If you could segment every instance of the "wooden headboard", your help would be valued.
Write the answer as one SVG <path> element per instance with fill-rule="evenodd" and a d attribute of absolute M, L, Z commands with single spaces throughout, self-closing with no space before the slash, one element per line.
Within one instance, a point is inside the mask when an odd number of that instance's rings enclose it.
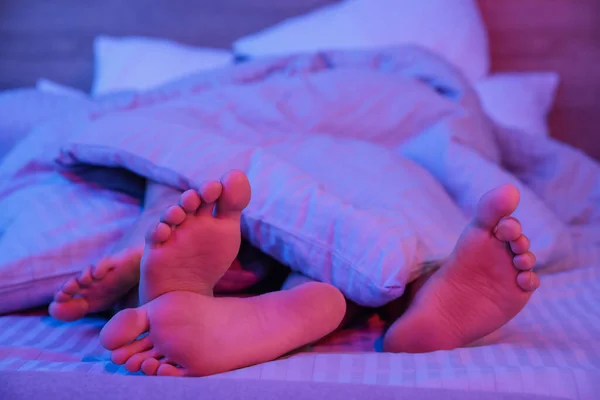
<path fill-rule="evenodd" d="M 555 106 L 550 116 L 551 133 L 554 137 L 580 148 L 600 160 L 600 0 L 478 0 L 490 37 L 492 67 L 493 71 L 524 71 L 545 70 L 558 72 L 562 78 Z"/>
<path fill-rule="evenodd" d="M 304 0 L 288 1 L 266 0 L 85 0 L 5 0 L 0 2 L 0 90 L 33 85 L 40 76 L 86 90 L 90 89 L 93 71 L 92 42 L 97 34 L 122 35 L 141 35 L 168 38 L 193 45 L 228 48 L 235 39 L 266 27 L 291 16 L 301 14 L 335 0 Z M 600 76 L 600 0 L 477 0 L 490 34 L 492 66 L 493 71 L 520 71 L 549 70 L 561 73 L 561 83 L 555 108 L 550 117 L 552 135 L 578 147 L 600 159 Z"/>

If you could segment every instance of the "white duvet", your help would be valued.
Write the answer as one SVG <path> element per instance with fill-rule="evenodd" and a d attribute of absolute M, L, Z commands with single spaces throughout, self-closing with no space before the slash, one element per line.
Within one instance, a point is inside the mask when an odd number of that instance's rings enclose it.
<path fill-rule="evenodd" d="M 33 126 L 33 130 L 4 160 L 0 168 L 0 313 L 45 303 L 67 276 L 102 257 L 130 228 L 140 212 L 139 182 L 131 173 L 185 190 L 236 167 L 248 173 L 253 189 L 253 198 L 242 219 L 242 234 L 256 246 L 293 269 L 336 286 L 360 305 L 379 306 L 401 295 L 406 284 L 418 274 L 421 263 L 448 255 L 482 193 L 505 182 L 515 184 L 521 191 L 521 204 L 516 212 L 530 238 L 540 266 L 551 270 L 582 265 L 598 257 L 600 210 L 599 165 L 577 151 L 550 138 L 528 136 L 493 125 L 482 111 L 477 97 L 467 82 L 444 61 L 417 48 L 405 47 L 371 52 L 332 52 L 264 60 L 197 75 L 143 94 L 125 94 L 96 100 L 70 99 L 27 91 L 0 94 L 0 113 L 11 117 L 2 129 Z M 21 104 L 26 101 L 32 105 L 26 110 Z"/>

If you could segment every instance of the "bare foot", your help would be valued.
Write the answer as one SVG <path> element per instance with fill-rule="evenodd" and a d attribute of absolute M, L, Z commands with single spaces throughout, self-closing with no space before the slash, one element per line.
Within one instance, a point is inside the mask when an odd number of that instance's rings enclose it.
<path fill-rule="evenodd" d="M 178 200 L 181 191 L 149 181 L 147 185 L 143 211 L 132 230 L 117 244 L 112 254 L 102 259 L 96 265 L 84 268 L 78 278 L 69 279 L 57 293 L 49 308 L 49 312 L 54 318 L 65 321 L 72 321 L 83 317 L 89 313 L 111 310 L 123 303 L 137 305 L 136 287 L 140 277 L 140 262 L 144 247 L 143 237 L 148 228 L 154 224 L 160 214 L 163 204 L 168 204 Z"/>
<path fill-rule="evenodd" d="M 258 283 L 268 274 L 271 260 L 257 249 L 253 248 L 250 250 L 241 250 L 237 257 L 223 276 L 217 283 L 214 288 L 214 293 L 227 294 L 238 293 Z M 248 253 L 255 258 L 248 258 Z M 242 248 L 245 246 L 242 243 Z"/>
<path fill-rule="evenodd" d="M 226 175 L 220 183 L 211 182 L 203 186 L 199 194 L 190 190 L 181 196 L 180 205 L 169 208 L 156 228 L 149 231 L 142 263 L 141 286 L 149 302 L 138 308 L 123 310 L 110 320 L 99 335 L 102 345 L 113 352 L 111 358 L 116 364 L 125 364 L 126 369 L 132 372 L 142 371 L 149 375 L 202 376 L 226 371 L 273 359 L 327 334 L 337 327 L 344 315 L 345 303 L 342 294 L 332 286 L 320 283 L 305 284 L 288 291 L 277 292 L 251 298 L 214 298 L 211 291 L 236 256 L 240 243 L 240 213 L 250 200 L 250 188 L 247 179 L 241 172 L 235 171 Z"/>
<path fill-rule="evenodd" d="M 115 253 L 100 260 L 97 265 L 86 267 L 77 278 L 70 278 L 57 293 L 49 308 L 50 316 L 63 321 L 71 321 L 79 319 L 90 313 L 112 310 L 119 310 L 125 307 L 135 307 L 139 305 L 137 286 L 140 275 L 140 262 L 144 248 L 144 235 L 150 227 L 154 226 L 162 211 L 161 205 L 177 202 L 181 195 L 180 191 L 152 182 L 148 182 L 144 210 L 131 232 L 118 243 L 115 249 Z M 257 266 L 251 270 L 244 269 L 238 260 L 236 259 L 215 287 L 215 291 L 221 293 L 230 293 L 242 290 L 257 283 L 263 276 Z M 245 256 L 245 263 L 261 257 L 257 250 L 248 249 L 244 254 L 249 253 L 251 257 Z"/>
<path fill-rule="evenodd" d="M 78 277 L 70 278 L 57 293 L 49 307 L 49 312 L 52 317 L 64 321 L 73 321 L 81 318 L 88 314 L 108 310 L 112 307 L 137 285 L 140 276 L 139 265 L 142 254 L 142 248 L 131 247 L 123 250 L 113 255 L 104 258 L 95 265 L 84 268 Z"/>
<path fill-rule="evenodd" d="M 137 307 L 139 303 L 139 296 L 137 288 L 140 276 L 140 263 L 143 251 L 143 246 L 129 247 L 103 259 L 95 265 L 86 267 L 77 278 L 70 278 L 56 294 L 49 307 L 49 314 L 57 320 L 66 321 L 73 321 L 84 317 L 88 314 L 111 310 L 117 311 L 129 307 Z M 214 289 L 216 293 L 237 293 L 259 282 L 263 275 L 254 270 L 250 271 L 243 268 L 236 258 L 224 275 L 217 283 Z"/>
<path fill-rule="evenodd" d="M 426 352 L 451 349 L 467 345 L 496 330 L 513 318 L 525 305 L 533 292 L 539 285 L 539 277 L 531 270 L 535 263 L 535 257 L 529 250 L 529 239 L 523 235 L 520 222 L 511 216 L 519 203 L 519 192 L 514 186 L 506 185 L 489 192 L 480 200 L 475 218 L 463 233 L 449 259 L 424 282 L 417 282 L 418 289 L 407 310 L 390 328 L 384 338 L 384 350 L 394 352 Z"/>
<path fill-rule="evenodd" d="M 140 288 L 140 303 L 143 304 L 165 293 L 177 290 L 183 290 L 211 295 L 215 285 L 231 265 L 238 253 L 241 243 L 240 222 L 241 212 L 249 202 L 251 194 L 249 182 L 241 171 L 232 171 L 223 177 L 221 182 L 213 181 L 205 183 L 198 192 L 190 189 L 182 194 L 178 206 L 171 206 L 161 215 L 161 220 L 146 236 L 146 247 L 142 258 Z"/>
<path fill-rule="evenodd" d="M 105 348 L 112 350 L 111 359 L 131 372 L 141 371 L 148 375 L 189 376 L 206 376 L 273 360 L 297 348 L 317 340 L 333 331 L 340 323 L 345 311 L 345 301 L 343 295 L 331 285 L 313 282 L 304 284 L 287 291 L 274 292 L 252 298 L 217 298 L 184 291 L 169 292 L 139 308 L 120 311 L 102 330 L 100 340 Z M 140 339 L 136 339 L 145 332 L 150 334 Z"/>

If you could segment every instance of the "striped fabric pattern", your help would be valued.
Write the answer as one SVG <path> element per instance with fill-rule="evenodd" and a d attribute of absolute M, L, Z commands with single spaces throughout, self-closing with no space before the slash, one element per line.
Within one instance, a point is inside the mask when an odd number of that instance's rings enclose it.
<path fill-rule="evenodd" d="M 600 390 L 600 269 L 597 265 L 543 277 L 541 287 L 523 311 L 511 322 L 472 347 L 426 354 L 391 354 L 376 352 L 384 324 L 375 316 L 363 325 L 340 331 L 293 354 L 272 362 L 222 374 L 218 378 L 377 384 L 431 388 L 443 388 L 552 395 L 572 399 L 595 399 Z M 123 368 L 111 363 L 107 352 L 98 343 L 98 333 L 105 321 L 100 318 L 89 318 L 73 323 L 60 323 L 46 316 L 0 316 L 0 371 L 19 370 L 78 372 L 93 374 L 128 374 Z"/>
<path fill-rule="evenodd" d="M 208 87 L 189 83 L 188 92 L 163 90 L 172 97 L 161 99 L 157 92 L 143 95 L 122 112 L 105 114 L 64 143 L 59 161 L 67 167 L 90 165 L 125 168 L 152 180 L 184 190 L 236 168 L 247 173 L 253 188 L 253 198 L 242 217 L 242 234 L 258 248 L 299 273 L 338 287 L 349 299 L 364 306 L 380 306 L 400 296 L 408 282 L 420 273 L 420 263 L 449 255 L 478 200 L 486 191 L 508 182 L 519 186 L 522 196 L 516 216 L 522 220 L 541 267 L 571 255 L 569 231 L 536 194 L 499 164 L 499 151 L 493 131 L 468 84 L 436 57 L 406 47 L 384 51 L 358 52 L 337 52 L 293 58 L 286 62 L 274 61 L 270 67 L 254 66 L 256 75 L 242 84 L 233 79 L 239 72 L 229 71 L 228 79 Z"/>
<path fill-rule="evenodd" d="M 139 212 L 138 198 L 118 198 L 78 175 L 81 169 L 96 165 L 121 166 L 164 183 L 185 189 L 236 167 L 247 171 L 255 188 L 254 199 L 244 217 L 244 235 L 261 250 L 313 278 L 332 283 L 358 303 L 377 306 L 402 294 L 405 283 L 418 275 L 420 262 L 447 256 L 466 220 L 479 196 L 490 187 L 509 182 L 519 185 L 523 194 L 517 215 L 522 219 L 540 263 L 544 267 L 562 256 L 574 267 L 571 237 L 597 240 L 599 220 L 594 209 L 600 186 L 598 166 L 559 145 L 551 147 L 504 135 L 494 138 L 471 87 L 446 62 L 417 48 L 405 47 L 383 51 L 336 52 L 263 60 L 192 76 L 145 93 L 123 93 L 92 100 L 45 95 L 28 90 L 0 94 L 0 115 L 10 115 L 4 128 L 21 132 L 36 127 L 2 162 L 0 169 L 0 255 L 0 313 L 45 304 L 66 277 L 110 252 L 115 242 L 128 231 Z M 62 149 L 63 161 L 78 170 L 71 174 L 56 167 L 55 160 Z M 572 190 L 566 190 L 574 169 L 584 167 Z M 548 174 L 557 158 L 563 175 Z M 108 180 L 121 181 L 121 174 L 108 173 Z M 588 199 L 578 209 L 577 194 Z M 413 146 L 424 136 L 433 140 Z M 399 148 L 411 161 L 398 156 Z M 39 197 L 47 201 L 29 205 Z"/>

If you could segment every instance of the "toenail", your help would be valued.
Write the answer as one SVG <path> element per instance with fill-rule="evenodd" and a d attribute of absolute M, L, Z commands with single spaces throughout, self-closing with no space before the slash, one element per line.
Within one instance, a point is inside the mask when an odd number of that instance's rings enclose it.
<path fill-rule="evenodd" d="M 537 286 L 536 281 L 533 271 L 532 273 L 530 270 L 528 279 L 529 283 L 529 289 L 532 290 L 536 289 L 538 285 Z"/>
<path fill-rule="evenodd" d="M 528 273 L 528 287 L 531 288 L 533 284 L 532 273 Z"/>
<path fill-rule="evenodd" d="M 523 271 L 527 271 L 533 269 L 536 261 L 535 257 L 532 253 L 529 252 L 521 254 L 515 255 L 513 262 L 515 267 Z"/>

